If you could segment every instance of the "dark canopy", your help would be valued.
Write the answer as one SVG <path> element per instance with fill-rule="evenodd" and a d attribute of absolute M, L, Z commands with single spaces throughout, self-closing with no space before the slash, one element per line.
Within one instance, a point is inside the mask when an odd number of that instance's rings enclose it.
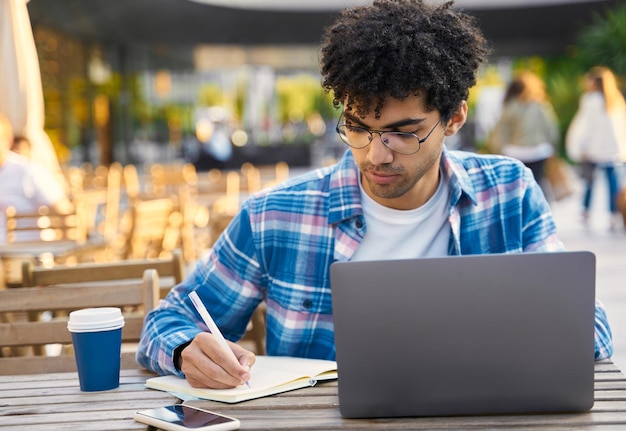
<path fill-rule="evenodd" d="M 41 25 L 55 29 L 84 40 L 93 40 L 123 44 L 148 44 L 163 43 L 173 45 L 202 43 L 255 45 L 276 44 L 291 45 L 310 44 L 315 45 L 319 43 L 323 27 L 331 22 L 338 12 L 320 11 L 313 12 L 248 10 L 207 5 L 184 0 L 125 0 L 121 1 L 101 0 L 32 0 L 27 4 L 33 26 Z M 496 55 L 545 55 L 560 54 L 572 43 L 579 28 L 592 21 L 593 12 L 601 13 L 608 7 L 615 7 L 621 0 L 598 0 L 556 4 L 545 6 L 523 6 L 507 7 L 504 1 L 494 1 L 492 8 L 465 8 L 478 18 L 484 31 L 493 44 Z"/>

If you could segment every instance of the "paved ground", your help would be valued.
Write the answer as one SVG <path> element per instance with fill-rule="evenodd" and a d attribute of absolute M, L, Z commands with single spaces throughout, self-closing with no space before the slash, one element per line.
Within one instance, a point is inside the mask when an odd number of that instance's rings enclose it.
<path fill-rule="evenodd" d="M 580 186 L 577 182 L 577 191 L 573 196 L 553 204 L 553 212 L 561 239 L 569 250 L 588 250 L 596 253 L 596 294 L 606 306 L 610 324 L 612 328 L 615 347 L 614 362 L 622 369 L 626 369 L 626 231 L 622 228 L 615 231 L 610 231 L 608 223 L 609 217 L 605 181 L 604 176 L 598 176 L 594 190 L 594 196 L 592 204 L 591 219 L 587 225 L 583 224 L 580 217 L 581 199 Z"/>

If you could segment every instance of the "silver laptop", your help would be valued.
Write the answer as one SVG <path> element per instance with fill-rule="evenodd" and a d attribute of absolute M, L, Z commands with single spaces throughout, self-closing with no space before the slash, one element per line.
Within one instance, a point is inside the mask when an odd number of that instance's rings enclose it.
<path fill-rule="evenodd" d="M 570 252 L 467 256 L 405 260 L 334 263 L 330 268 L 335 335 L 340 412 L 348 418 L 458 415 L 585 411 L 592 407 L 594 398 L 594 347 L 595 257 L 591 252 Z"/>

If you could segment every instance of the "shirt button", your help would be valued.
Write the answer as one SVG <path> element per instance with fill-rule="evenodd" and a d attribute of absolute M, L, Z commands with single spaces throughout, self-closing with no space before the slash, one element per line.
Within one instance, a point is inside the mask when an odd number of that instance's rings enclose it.
<path fill-rule="evenodd" d="M 309 309 L 313 306 L 313 302 L 309 299 L 305 299 L 302 304 L 304 308 Z"/>
<path fill-rule="evenodd" d="M 357 229 L 361 229 L 363 226 L 363 222 L 359 219 L 357 219 L 355 224 Z"/>

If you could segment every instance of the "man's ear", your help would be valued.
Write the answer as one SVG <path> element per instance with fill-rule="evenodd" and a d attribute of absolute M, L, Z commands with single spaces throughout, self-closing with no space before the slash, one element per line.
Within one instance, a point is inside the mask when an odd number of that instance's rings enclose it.
<path fill-rule="evenodd" d="M 467 115 L 468 107 L 466 101 L 462 101 L 457 109 L 452 116 L 447 125 L 445 131 L 445 136 L 451 136 L 457 133 L 460 129 L 465 123 L 467 119 Z"/>

